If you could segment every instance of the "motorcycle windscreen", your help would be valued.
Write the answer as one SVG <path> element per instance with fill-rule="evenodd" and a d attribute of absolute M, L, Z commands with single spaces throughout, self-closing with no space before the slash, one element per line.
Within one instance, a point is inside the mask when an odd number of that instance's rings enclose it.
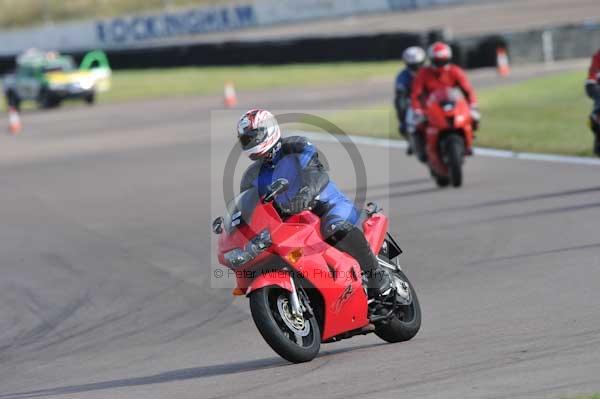
<path fill-rule="evenodd" d="M 237 227 L 250 224 L 252 215 L 259 201 L 259 195 L 256 188 L 252 187 L 236 196 L 236 197 L 227 203 L 225 216 L 224 217 L 224 226 L 227 232 L 230 233 Z"/>

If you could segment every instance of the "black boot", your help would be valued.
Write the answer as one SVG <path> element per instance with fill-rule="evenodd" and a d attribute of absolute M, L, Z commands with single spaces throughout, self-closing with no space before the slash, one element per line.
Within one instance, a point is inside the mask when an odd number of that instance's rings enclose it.
<path fill-rule="evenodd" d="M 600 156 L 600 125 L 597 120 L 599 119 L 597 115 L 600 114 L 600 110 L 596 110 L 590 115 L 589 122 L 589 126 L 591 130 L 594 135 L 594 148 L 593 148 L 595 155 Z"/>
<path fill-rule="evenodd" d="M 400 133 L 401 135 L 406 141 L 407 142 L 406 155 L 410 156 L 413 155 L 414 151 L 412 140 L 410 136 L 406 130 L 401 127 L 400 129 Z"/>
<path fill-rule="evenodd" d="M 381 267 L 378 267 L 372 274 L 368 276 L 367 285 L 367 294 L 370 299 L 379 297 L 387 295 L 389 293 L 392 286 L 392 280 L 390 275 L 388 271 Z"/>
<path fill-rule="evenodd" d="M 425 138 L 423 133 L 419 131 L 415 131 L 412 136 L 414 143 L 414 148 L 416 155 L 420 162 L 427 163 L 426 142 Z"/>
<path fill-rule="evenodd" d="M 322 232 L 327 242 L 332 245 L 337 249 L 347 253 L 357 260 L 363 272 L 363 276 L 367 277 L 367 291 L 369 299 L 386 293 L 391 286 L 391 279 L 387 271 L 380 268 L 376 257 L 373 253 L 362 231 L 350 223 L 345 222 L 327 226 Z"/>

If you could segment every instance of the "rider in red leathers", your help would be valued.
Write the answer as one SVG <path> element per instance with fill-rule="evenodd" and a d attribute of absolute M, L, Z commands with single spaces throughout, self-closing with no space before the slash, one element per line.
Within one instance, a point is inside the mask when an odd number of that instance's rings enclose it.
<path fill-rule="evenodd" d="M 595 136 L 594 151 L 596 155 L 600 156 L 600 49 L 593 56 L 585 86 L 587 95 L 594 101 L 594 104 L 592 112 L 590 116 L 590 127 Z"/>
<path fill-rule="evenodd" d="M 452 53 L 450 46 L 442 42 L 436 42 L 429 47 L 428 53 L 431 65 L 421 68 L 414 81 L 411 96 L 411 103 L 413 111 L 411 126 L 411 130 L 414 135 L 415 149 L 417 156 L 422 162 L 426 162 L 425 143 L 425 138 L 422 132 L 417 130 L 418 126 L 424 122 L 424 114 L 423 105 L 429 94 L 439 89 L 457 87 L 462 91 L 471 108 L 471 115 L 474 122 L 475 129 L 477 128 L 481 117 L 477 107 L 477 102 L 474 90 L 463 69 L 456 65 L 451 63 Z"/>

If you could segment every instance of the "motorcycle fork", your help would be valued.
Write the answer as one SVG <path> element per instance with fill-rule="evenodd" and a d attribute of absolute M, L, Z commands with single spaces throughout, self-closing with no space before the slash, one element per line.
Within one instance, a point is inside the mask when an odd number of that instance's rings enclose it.
<path fill-rule="evenodd" d="M 300 302 L 297 289 L 296 288 L 292 274 L 290 274 L 290 283 L 291 287 L 290 298 L 291 311 L 294 316 L 302 316 L 303 314 L 302 308 Z"/>

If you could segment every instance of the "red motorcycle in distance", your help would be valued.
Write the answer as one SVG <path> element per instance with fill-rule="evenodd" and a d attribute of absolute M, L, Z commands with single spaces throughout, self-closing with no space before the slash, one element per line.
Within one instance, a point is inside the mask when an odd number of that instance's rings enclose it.
<path fill-rule="evenodd" d="M 251 314 L 257 328 L 269 346 L 282 357 L 293 363 L 311 361 L 318 353 L 322 344 L 373 332 L 387 342 L 409 341 L 418 332 L 421 322 L 421 310 L 413 287 L 401 269 L 398 258 L 402 251 L 387 230 L 389 221 L 374 204 L 369 204 L 361 218 L 362 228 L 381 266 L 387 268 L 392 278 L 390 289 L 381 297 L 368 300 L 364 286 L 361 269 L 356 260 L 326 243 L 320 234 L 320 219 L 309 210 L 282 220 L 273 202 L 274 198 L 289 188 L 288 180 L 281 178 L 273 183 L 264 197 L 260 198 L 255 188 L 244 191 L 227 204 L 226 215 L 213 220 L 213 232 L 220 235 L 218 242 L 218 257 L 220 263 L 230 269 L 230 274 L 236 278 L 237 285 L 233 295 L 244 295 L 249 298 Z"/>
<path fill-rule="evenodd" d="M 450 184 L 455 187 L 461 187 L 463 180 L 463 169 L 464 157 L 472 154 L 472 145 L 474 134 L 474 128 L 469 105 L 461 91 L 455 88 L 439 89 L 431 93 L 426 102 L 425 109 L 425 122 L 421 132 L 425 134 L 425 150 L 431 174 L 439 187 L 444 187 Z"/>

